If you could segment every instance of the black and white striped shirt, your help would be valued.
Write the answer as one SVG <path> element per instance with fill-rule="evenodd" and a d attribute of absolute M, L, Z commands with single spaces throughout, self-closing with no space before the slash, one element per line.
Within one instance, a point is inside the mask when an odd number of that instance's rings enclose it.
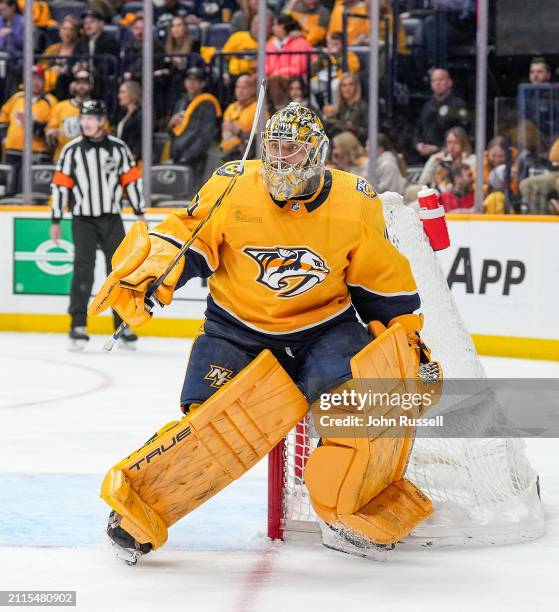
<path fill-rule="evenodd" d="M 124 190 L 137 216 L 142 214 L 145 207 L 143 194 L 141 173 L 127 145 L 118 138 L 109 135 L 96 142 L 81 136 L 71 141 L 63 148 L 51 186 L 52 218 L 54 222 L 59 221 L 62 217 L 65 209 L 71 209 L 74 216 L 98 217 L 105 214 L 118 214 L 121 210 Z"/>

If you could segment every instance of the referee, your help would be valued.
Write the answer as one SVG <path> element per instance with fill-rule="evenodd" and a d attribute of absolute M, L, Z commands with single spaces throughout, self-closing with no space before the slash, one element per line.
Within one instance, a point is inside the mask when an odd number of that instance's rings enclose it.
<path fill-rule="evenodd" d="M 79 118 L 82 135 L 67 143 L 61 153 L 51 187 L 52 199 L 52 221 L 50 237 L 56 244 L 61 236 L 60 221 L 66 208 L 72 210 L 72 234 L 74 245 L 74 267 L 69 310 L 71 317 L 70 350 L 83 350 L 89 339 L 86 329 L 88 301 L 92 291 L 97 245 L 101 248 L 105 256 L 107 273 L 111 272 L 111 258 L 126 234 L 120 214 L 123 196 L 125 191 L 137 217 L 144 222 L 143 212 L 145 207 L 143 198 L 141 173 L 127 145 L 121 139 L 105 134 L 104 125 L 108 115 L 104 101 L 90 100 L 82 104 Z M 137 337 L 129 331 L 121 337 L 123 347 L 134 348 Z M 121 321 L 117 314 L 113 313 L 115 330 Z"/>

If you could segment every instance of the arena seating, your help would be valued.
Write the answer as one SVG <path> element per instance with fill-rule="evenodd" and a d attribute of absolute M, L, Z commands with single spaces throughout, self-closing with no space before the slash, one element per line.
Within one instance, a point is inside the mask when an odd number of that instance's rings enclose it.
<path fill-rule="evenodd" d="M 222 48 L 229 37 L 231 33 L 231 25 L 228 23 L 218 23 L 210 25 L 208 29 L 206 36 L 205 45 L 209 47 L 214 47 L 220 49 Z"/>
<path fill-rule="evenodd" d="M 185 199 L 191 196 L 192 184 L 192 170 L 183 166 L 165 164 L 163 165 L 154 165 L 151 169 L 152 195 L 152 204 L 156 206 L 167 200 Z"/>
<path fill-rule="evenodd" d="M 80 20 L 82 15 L 88 8 L 87 3 L 83 2 L 70 1 L 68 2 L 62 2 L 50 4 L 52 18 L 60 24 L 66 15 L 73 15 L 76 19 Z"/>
<path fill-rule="evenodd" d="M 143 13 L 143 3 L 141 2 L 130 2 L 128 3 L 127 3 L 121 7 L 121 13 L 123 14 L 132 13 L 136 14 L 139 13 Z"/>
<path fill-rule="evenodd" d="M 12 166 L 8 164 L 2 163 L 0 165 L 0 196 L 5 196 L 6 194 L 13 193 L 14 189 L 14 171 Z"/>

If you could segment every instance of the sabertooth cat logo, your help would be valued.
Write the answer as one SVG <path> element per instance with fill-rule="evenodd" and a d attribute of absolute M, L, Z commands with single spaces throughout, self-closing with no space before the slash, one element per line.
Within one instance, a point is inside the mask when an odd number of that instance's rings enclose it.
<path fill-rule="evenodd" d="M 324 281 L 330 271 L 323 259 L 309 248 L 305 247 L 275 247 L 271 248 L 257 247 L 244 247 L 243 252 L 255 260 L 259 267 L 259 276 L 254 280 L 276 292 L 277 297 L 286 298 L 297 296 L 309 290 L 316 285 Z"/>

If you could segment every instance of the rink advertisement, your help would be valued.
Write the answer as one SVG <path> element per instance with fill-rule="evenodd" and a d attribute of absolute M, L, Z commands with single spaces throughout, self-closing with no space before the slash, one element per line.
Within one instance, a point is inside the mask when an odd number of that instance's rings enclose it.
<path fill-rule="evenodd" d="M 66 332 L 69 325 L 69 319 L 66 314 L 69 302 L 69 293 L 72 279 L 74 250 L 69 219 L 62 220 L 62 239 L 56 244 L 49 239 L 50 217 L 45 207 L 0 207 L 0 230 L 4 239 L 0 245 L 1 272 L 0 287 L 0 330 L 22 330 Z M 157 316 L 142 329 L 147 335 L 170 336 L 194 336 L 204 316 L 208 282 L 193 278 L 181 291 L 170 306 L 158 310 Z M 109 333 L 112 327 L 110 315 L 93 318 L 87 326 L 92 333 Z M 98 251 L 95 273 L 95 280 L 92 292 L 96 294 L 106 275 L 105 262 L 102 254 Z M 148 216 L 150 223 L 156 223 L 163 218 L 163 214 L 158 211 Z M 127 227 L 136 219 L 131 215 L 126 215 L 124 220 Z"/>
<path fill-rule="evenodd" d="M 559 243 L 559 217 L 521 217 L 450 215 L 448 221 L 452 247 L 437 255 L 465 323 L 482 353 L 495 354 L 512 354 L 559 359 L 559 312 L 556 306 L 559 301 L 559 258 L 553 255 L 553 247 Z M 72 270 L 73 248 L 69 221 L 64 222 L 62 239 L 57 246 L 49 240 L 49 218 L 46 209 L 37 207 L 6 207 L 0 210 L 2 272 L 0 318 L 0 329 L 38 329 L 40 319 L 40 329 L 63 331 L 67 323 L 63 315 L 67 309 Z M 207 283 L 194 279 L 177 292 L 173 305 L 159 310 L 144 331 L 149 334 L 187 336 L 194 334 L 204 316 Z M 99 252 L 93 292 L 98 289 L 105 275 L 105 263 Z M 94 322 L 92 331 L 104 331 L 109 325 L 109 317 L 102 317 L 102 322 Z M 158 222 L 166 212 L 156 209 L 148 216 L 149 222 Z M 135 218 L 126 215 L 125 224 L 130 224 Z"/>
<path fill-rule="evenodd" d="M 467 328 L 474 337 L 478 350 L 486 353 L 559 359 L 559 312 L 557 305 L 559 298 L 559 258 L 553 254 L 559 239 L 559 217 L 513 217 L 457 215 L 449 218 L 450 248 L 437 254 L 454 297 Z"/>
<path fill-rule="evenodd" d="M 56 244 L 49 239 L 50 220 L 46 219 L 26 218 L 13 218 L 13 239 L 14 243 L 13 258 L 13 294 L 51 295 L 69 295 L 73 269 L 74 249 L 71 233 L 71 223 L 68 219 L 61 222 L 62 239 Z"/>

